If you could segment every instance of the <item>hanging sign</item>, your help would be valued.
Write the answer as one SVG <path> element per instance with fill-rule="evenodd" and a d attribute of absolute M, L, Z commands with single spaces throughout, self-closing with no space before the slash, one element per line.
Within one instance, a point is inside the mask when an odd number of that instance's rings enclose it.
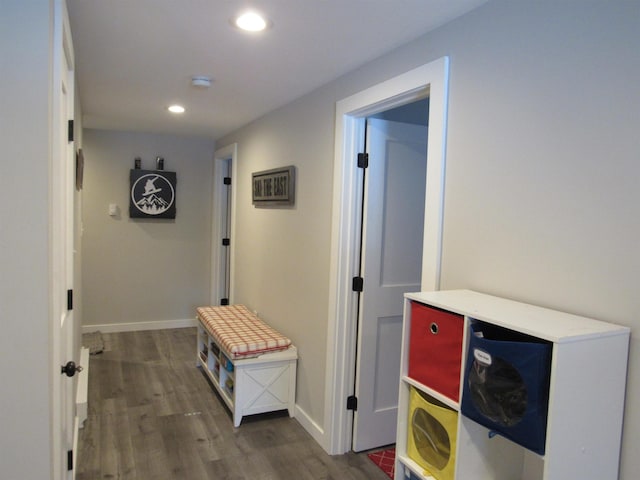
<path fill-rule="evenodd" d="M 130 172 L 130 199 L 129 214 L 131 218 L 149 218 L 174 219 L 176 215 L 176 182 L 177 184 L 176 172 L 171 172 L 160 170 L 150 170 L 132 169 Z"/>
<path fill-rule="evenodd" d="M 293 205 L 295 200 L 295 166 L 289 166 L 258 172 L 252 173 L 252 201 L 255 206 L 284 205 Z"/>

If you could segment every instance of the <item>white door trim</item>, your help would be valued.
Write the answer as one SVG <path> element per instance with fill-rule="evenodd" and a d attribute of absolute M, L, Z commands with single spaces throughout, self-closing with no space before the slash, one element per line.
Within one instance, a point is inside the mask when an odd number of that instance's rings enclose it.
<path fill-rule="evenodd" d="M 66 463 L 66 450 L 73 448 L 75 407 L 74 380 L 61 376 L 60 366 L 71 360 L 79 361 L 79 350 L 75 352 L 73 311 L 67 310 L 67 290 L 73 288 L 74 190 L 73 181 L 75 168 L 72 162 L 74 157 L 74 145 L 67 140 L 68 120 L 73 118 L 74 108 L 74 53 L 66 2 L 62 0 L 56 0 L 53 4 L 52 63 L 52 78 L 50 180 L 50 209 L 49 274 L 51 325 L 51 348 L 52 360 L 50 364 L 52 421 L 51 428 L 51 479 L 58 480 L 73 478 L 75 469 L 68 471 Z"/>
<path fill-rule="evenodd" d="M 222 208 L 226 203 L 226 199 L 222 199 L 226 194 L 226 190 L 223 186 L 223 179 L 227 174 L 225 162 L 231 159 L 231 176 L 232 180 L 231 189 L 231 225 L 230 232 L 231 244 L 228 248 L 230 258 L 229 299 L 230 303 L 234 297 L 233 268 L 235 264 L 234 260 L 235 222 L 236 200 L 236 186 L 237 156 L 237 142 L 214 151 L 213 172 L 212 207 L 211 252 L 211 271 L 210 300 L 212 305 L 217 305 L 219 301 L 219 286 L 224 280 L 221 275 L 223 258 L 222 251 L 222 246 L 219 240 L 223 237 L 219 220 L 223 215 Z"/>
<path fill-rule="evenodd" d="M 323 447 L 329 454 L 342 454 L 350 449 L 353 418 L 346 409 L 346 399 L 352 390 L 354 381 L 356 339 L 355 334 L 357 296 L 350 290 L 357 260 L 354 247 L 359 239 L 359 228 L 354 220 L 359 202 L 359 174 L 355 161 L 358 151 L 361 151 L 365 117 L 425 97 L 430 97 L 426 190 L 425 227 L 421 290 L 439 290 L 441 259 L 443 216 L 449 62 L 448 57 L 443 57 L 337 102 L 336 107 L 334 181 L 328 325 Z"/>

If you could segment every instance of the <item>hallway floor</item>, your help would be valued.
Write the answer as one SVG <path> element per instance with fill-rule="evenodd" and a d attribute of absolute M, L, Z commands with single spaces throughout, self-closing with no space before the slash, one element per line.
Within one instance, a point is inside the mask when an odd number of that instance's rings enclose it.
<path fill-rule="evenodd" d="M 329 456 L 295 420 L 288 417 L 287 412 L 247 417 L 238 429 L 234 429 L 230 414 L 201 371 L 195 367 L 196 328 L 103 334 L 104 352 L 90 357 L 89 396 L 89 416 L 81 432 L 76 463 L 78 480 L 119 479 L 142 480 L 207 480 L 304 480 L 388 480 L 387 476 L 370 461 L 364 453 Z"/>

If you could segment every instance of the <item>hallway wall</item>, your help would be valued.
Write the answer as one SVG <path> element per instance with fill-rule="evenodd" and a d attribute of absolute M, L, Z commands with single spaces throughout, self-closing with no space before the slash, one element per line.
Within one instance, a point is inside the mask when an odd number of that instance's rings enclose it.
<path fill-rule="evenodd" d="M 293 340 L 299 351 L 296 404 L 312 419 L 321 423 L 323 412 L 324 359 L 326 352 L 326 323 L 329 274 L 329 241 L 331 225 L 331 199 L 333 140 L 333 122 L 308 120 L 307 115 L 317 115 L 317 120 L 325 120 L 333 115 L 334 105 L 321 96 L 312 95 L 270 116 L 264 123 L 260 121 L 248 126 L 238 137 L 238 158 L 235 185 L 237 198 L 236 213 L 236 238 L 231 240 L 235 251 L 234 279 L 235 303 L 243 303 L 259 313 L 260 317 Z M 256 208 L 251 203 L 251 172 L 295 164 L 296 170 L 295 206 L 288 208 Z M 221 148 L 231 142 L 216 142 Z"/>
<path fill-rule="evenodd" d="M 85 129 L 83 143 L 85 166 L 83 197 L 82 280 L 83 325 L 85 330 L 140 328 L 140 322 L 171 322 L 175 324 L 192 322 L 195 316 L 195 306 L 209 303 L 210 281 L 209 274 L 212 159 L 215 144 L 209 139 Z M 155 169 L 155 157 L 162 156 L 165 160 L 165 170 L 177 172 L 176 200 L 177 212 L 175 220 L 129 219 L 129 173 L 137 156 L 142 157 L 142 169 Z M 112 202 L 119 206 L 119 214 L 114 217 L 108 216 L 108 207 Z"/>
<path fill-rule="evenodd" d="M 0 195 L 0 314 L 3 332 L 0 336 L 0 361 L 5 367 L 0 370 L 0 382 L 4 387 L 0 399 L 0 471 L 5 479 L 50 479 L 52 460 L 51 425 L 53 421 L 51 385 L 51 346 L 49 213 L 52 151 L 51 139 L 52 121 L 50 113 L 53 15 L 49 0 L 27 1 L 2 1 L 0 5 L 0 62 L 3 72 L 0 91 L 0 148 L 3 156 Z M 18 369 L 6 366 L 19 365 Z"/>
<path fill-rule="evenodd" d="M 330 228 L 334 147 L 335 102 L 446 54 L 451 60 L 442 278 L 443 289 L 467 288 L 640 328 L 640 298 L 635 291 L 640 264 L 640 188 L 639 137 L 640 63 L 636 61 L 639 44 L 640 6 L 635 2 L 588 1 L 578 8 L 571 2 L 492 0 L 487 4 L 217 141 L 219 147 L 238 142 L 239 194 L 235 282 L 239 298 L 292 338 L 301 351 L 297 404 L 323 436 L 325 370 L 331 233 Z M 250 205 L 250 172 L 293 164 L 299 171 L 298 202 L 293 210 L 259 210 Z M 633 453 L 640 440 L 640 346 L 634 337 L 631 347 L 621 478 L 630 480 L 640 468 L 640 459 Z"/>

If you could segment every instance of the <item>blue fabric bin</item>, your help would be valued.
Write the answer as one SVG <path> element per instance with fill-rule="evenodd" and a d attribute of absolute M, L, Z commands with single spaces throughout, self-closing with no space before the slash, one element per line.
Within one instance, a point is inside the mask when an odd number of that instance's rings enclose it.
<path fill-rule="evenodd" d="M 475 320 L 471 325 L 471 332 L 466 364 L 461 407 L 462 414 L 489 429 L 491 434 L 497 433 L 539 454 L 544 454 L 546 437 L 546 430 L 552 345 L 546 341 Z"/>

